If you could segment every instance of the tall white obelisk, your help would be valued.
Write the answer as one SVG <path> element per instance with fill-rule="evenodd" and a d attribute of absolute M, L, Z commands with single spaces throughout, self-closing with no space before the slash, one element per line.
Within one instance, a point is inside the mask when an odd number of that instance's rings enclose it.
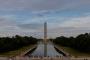
<path fill-rule="evenodd" d="M 47 23 L 45 21 L 44 26 L 44 57 L 48 56 L 47 55 Z"/>

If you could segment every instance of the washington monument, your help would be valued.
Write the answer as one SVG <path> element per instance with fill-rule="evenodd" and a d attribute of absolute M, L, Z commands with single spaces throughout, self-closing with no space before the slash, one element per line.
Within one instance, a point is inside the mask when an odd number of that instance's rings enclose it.
<path fill-rule="evenodd" d="M 45 22 L 44 25 L 44 57 L 48 56 L 47 55 L 47 22 Z"/>

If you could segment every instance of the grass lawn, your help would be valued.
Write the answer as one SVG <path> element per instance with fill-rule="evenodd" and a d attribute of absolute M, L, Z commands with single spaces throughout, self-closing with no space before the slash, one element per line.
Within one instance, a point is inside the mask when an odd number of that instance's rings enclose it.
<path fill-rule="evenodd" d="M 26 46 L 14 51 L 4 52 L 6 53 L 0 53 L 0 56 L 7 57 L 12 57 L 20 55 L 22 53 L 23 53 L 28 50 L 34 47 L 36 45 L 28 45 L 30 46 Z"/>
<path fill-rule="evenodd" d="M 68 47 L 60 46 L 59 47 L 59 48 L 66 52 L 70 54 L 70 56 L 79 57 L 90 57 L 90 53 L 84 53 L 73 49 Z"/>

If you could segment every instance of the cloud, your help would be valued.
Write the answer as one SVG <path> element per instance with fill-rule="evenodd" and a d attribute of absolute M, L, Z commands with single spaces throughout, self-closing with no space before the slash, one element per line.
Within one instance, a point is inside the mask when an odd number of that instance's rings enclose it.
<path fill-rule="evenodd" d="M 61 23 L 57 23 L 57 26 L 53 28 L 49 29 L 48 30 L 48 35 L 51 37 L 64 36 L 68 36 L 66 37 L 72 36 L 76 36 L 83 33 L 90 33 L 90 15 L 86 15 L 88 16 L 83 16 L 75 17 L 71 18 L 73 17 L 66 18 L 68 19 L 66 20 Z"/>
<path fill-rule="evenodd" d="M 7 17 L 7 15 L 3 16 L 0 16 L 0 24 L 1 28 L 3 26 L 14 26 L 15 24 L 14 20 L 11 19 L 15 17 L 11 16 L 8 15 Z"/>
<path fill-rule="evenodd" d="M 81 8 L 79 7 L 83 8 L 83 5 L 85 7 L 89 7 L 90 3 L 90 0 L 0 0 L 0 7 L 1 9 L 0 10 L 7 10 L 5 11 L 10 10 L 54 10 L 61 9 L 59 10 L 68 9 L 72 9 Z"/>
<path fill-rule="evenodd" d="M 88 15 L 76 17 L 64 17 L 64 21 L 60 18 L 62 17 L 57 16 L 59 17 L 47 17 L 48 24 L 47 22 L 48 26 L 48 37 L 53 37 L 54 38 L 55 37 L 64 35 L 65 36 L 77 36 L 79 34 L 83 33 L 90 32 L 90 26 L 89 28 L 90 24 L 90 20 L 89 22 L 90 18 L 90 16 L 88 13 Z M 16 18 L 13 16 L 1 16 L 0 19 L 0 36 L 13 36 L 17 34 L 20 35 L 26 35 L 30 36 L 31 35 L 37 37 L 42 37 L 43 39 L 43 27 L 44 20 L 42 20 L 43 22 L 41 22 L 40 18 L 39 16 L 37 20 L 37 18 L 33 19 L 32 20 L 34 22 L 30 22 L 32 21 L 30 20 L 24 20 L 28 22 L 17 23 L 17 20 L 12 19 L 13 17 Z M 53 19 L 55 20 L 52 20 Z"/>
<path fill-rule="evenodd" d="M 53 37 L 64 35 L 67 36 L 73 35 L 74 36 L 81 33 L 90 32 L 90 16 L 89 12 L 90 8 L 89 5 L 90 7 L 90 0 L 0 0 L 0 36 L 8 36 L 8 34 L 11 36 L 16 34 L 25 35 L 30 35 L 30 34 L 34 36 L 41 37 L 39 36 L 43 37 L 43 24 L 46 20 L 47 21 L 48 27 L 48 36 Z M 81 16 L 80 14 L 81 12 Z"/>
<path fill-rule="evenodd" d="M 34 23 L 31 24 L 31 23 L 26 24 L 24 23 L 21 24 L 16 22 L 18 21 L 14 19 L 16 19 L 16 16 L 10 15 L 3 15 L 1 16 L 0 17 L 0 36 L 3 36 L 1 37 L 5 36 L 9 36 L 20 35 L 25 36 L 23 35 L 31 36 L 29 35 L 37 36 L 36 33 L 36 32 L 40 32 L 43 28 L 40 27 L 44 26 L 42 24 Z"/>
<path fill-rule="evenodd" d="M 39 30 L 43 28 L 43 24 L 34 23 L 31 23 L 27 24 L 21 24 L 17 26 L 20 27 L 22 29 L 28 29 L 31 30 L 29 29 L 34 30 Z"/>
<path fill-rule="evenodd" d="M 60 26 L 65 27 L 80 27 L 78 28 L 83 27 L 90 27 L 90 16 L 82 16 L 80 17 L 66 19 L 68 20 L 66 21 L 61 24 L 60 25 Z"/>

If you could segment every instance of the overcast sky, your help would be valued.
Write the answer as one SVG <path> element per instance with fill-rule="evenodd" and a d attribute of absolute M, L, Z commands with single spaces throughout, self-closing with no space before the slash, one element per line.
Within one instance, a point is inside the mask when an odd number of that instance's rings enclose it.
<path fill-rule="evenodd" d="M 64 35 L 65 36 L 77 36 L 79 34 L 87 32 L 89 33 L 90 31 L 90 0 L 0 0 L 0 36 L 13 36 L 17 34 L 20 35 L 26 35 L 30 36 L 41 37 L 43 38 L 43 23 L 46 21 L 48 25 L 48 37 L 52 38 L 53 37 Z"/>

